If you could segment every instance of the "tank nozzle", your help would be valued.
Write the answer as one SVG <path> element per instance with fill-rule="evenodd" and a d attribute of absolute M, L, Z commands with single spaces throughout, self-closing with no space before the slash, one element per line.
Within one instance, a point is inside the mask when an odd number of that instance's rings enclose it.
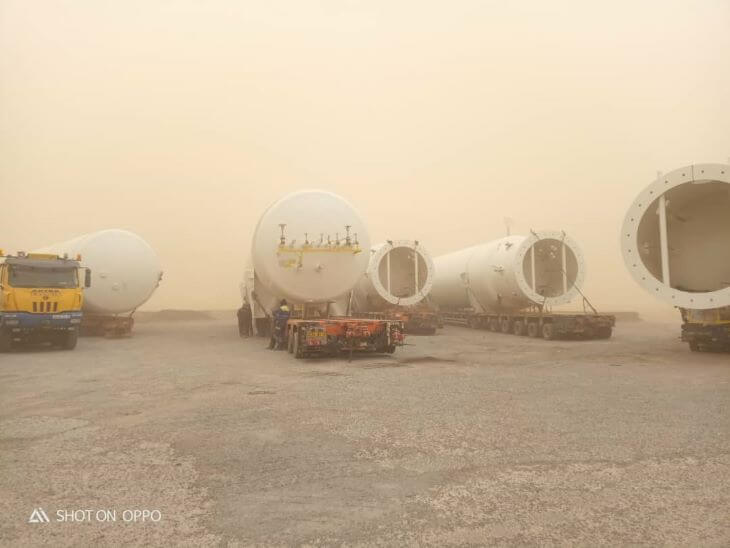
<path fill-rule="evenodd" d="M 351 240 L 350 233 L 351 225 L 345 225 L 346 233 L 346 235 L 345 242 L 348 247 L 351 246 Z"/>

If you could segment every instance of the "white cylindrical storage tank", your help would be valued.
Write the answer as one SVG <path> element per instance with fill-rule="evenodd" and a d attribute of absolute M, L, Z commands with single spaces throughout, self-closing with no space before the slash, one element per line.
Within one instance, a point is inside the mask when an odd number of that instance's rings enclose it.
<path fill-rule="evenodd" d="M 258 295 L 267 295 L 276 299 L 285 298 L 292 303 L 323 303 L 333 301 L 350 292 L 365 272 L 369 258 L 369 236 L 362 218 L 348 202 L 338 195 L 323 190 L 304 190 L 287 195 L 274 203 L 263 213 L 255 229 L 252 242 L 251 261 L 255 275 L 255 290 Z M 262 305 L 268 307 L 272 299 L 268 298 Z"/>
<path fill-rule="evenodd" d="M 510 236 L 434 258 L 436 273 L 430 299 L 444 309 L 473 308 L 480 312 L 503 312 L 519 310 L 532 305 L 550 306 L 568 303 L 578 294 L 585 278 L 585 264 L 582 253 L 576 242 L 562 232 L 550 231 L 539 231 L 527 236 Z"/>
<path fill-rule="evenodd" d="M 692 309 L 708 309 L 730 306 L 730 166 L 722 164 L 698 164 L 683 167 L 661 176 L 642 191 L 629 208 L 623 224 L 621 237 L 623 258 L 630 273 L 639 284 L 651 294 L 672 305 Z"/>
<path fill-rule="evenodd" d="M 429 294 L 433 284 L 434 264 L 431 255 L 418 241 L 408 240 L 389 241 L 373 246 L 367 270 L 356 287 L 352 306 L 361 311 L 375 311 L 392 306 L 410 306 L 418 304 Z"/>
<path fill-rule="evenodd" d="M 81 254 L 81 264 L 92 270 L 92 285 L 84 291 L 84 311 L 102 315 L 112 315 L 133 311 L 147 301 L 158 287 L 162 274 L 161 264 L 157 255 L 147 242 L 137 235 L 125 230 L 109 229 L 80 236 L 71 240 L 51 245 L 39 251 L 75 256 Z"/>

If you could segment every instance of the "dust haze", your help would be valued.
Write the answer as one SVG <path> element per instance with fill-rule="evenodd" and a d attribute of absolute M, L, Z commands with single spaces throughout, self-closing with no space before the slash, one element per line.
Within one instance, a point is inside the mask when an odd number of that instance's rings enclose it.
<path fill-rule="evenodd" d="M 264 207 L 285 193 L 302 188 L 325 188 L 348 198 L 368 222 L 373 243 L 389 238 L 418 238 L 435 255 L 505 235 L 507 217 L 515 234 L 542 228 L 565 230 L 583 246 L 589 271 L 585 291 L 600 309 L 631 308 L 650 316 L 675 318 L 676 312 L 645 294 L 626 274 L 618 244 L 620 224 L 632 199 L 657 173 L 695 162 L 725 162 L 730 154 L 730 71 L 730 5 L 727 1 L 586 3 L 582 2 L 368 2 L 346 1 L 296 2 L 48 2 L 1 0 L 0 5 L 0 198 L 0 247 L 10 250 L 30 249 L 114 226 L 138 232 L 160 254 L 166 278 L 145 308 L 231 309 L 241 303 L 238 289 L 254 226 Z"/>

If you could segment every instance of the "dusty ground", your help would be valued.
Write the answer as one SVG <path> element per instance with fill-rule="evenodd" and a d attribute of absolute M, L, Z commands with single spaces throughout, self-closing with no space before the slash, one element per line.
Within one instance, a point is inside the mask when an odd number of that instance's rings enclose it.
<path fill-rule="evenodd" d="M 730 545 L 730 355 L 691 354 L 676 338 L 678 325 L 624 323 L 609 342 L 549 342 L 449 327 L 433 337 L 410 337 L 411 345 L 391 357 L 371 357 L 354 360 L 297 361 L 284 352 L 267 352 L 261 339 L 239 340 L 231 320 L 139 324 L 135 337 L 125 340 L 82 339 L 75 352 L 35 350 L 0 355 L 0 544 L 20 546 L 122 544 L 208 545 L 361 544 L 394 545 L 536 544 L 611 545 L 639 544 Z M 160 522 L 123 522 L 123 510 L 160 510 Z M 92 522 L 57 522 L 57 510 L 92 509 Z M 35 507 L 44 507 L 51 523 L 27 523 Z M 117 522 L 95 521 L 99 509 L 116 510 Z"/>

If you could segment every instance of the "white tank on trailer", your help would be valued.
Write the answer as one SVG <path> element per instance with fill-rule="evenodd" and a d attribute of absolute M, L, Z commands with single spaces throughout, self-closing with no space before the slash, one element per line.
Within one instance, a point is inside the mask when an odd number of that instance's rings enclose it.
<path fill-rule="evenodd" d="M 84 311 L 101 315 L 112 315 L 133 311 L 147 301 L 158 287 L 162 274 L 162 270 L 158 256 L 148 243 L 139 236 L 126 230 L 109 229 L 80 236 L 71 240 L 51 245 L 39 251 L 48 252 L 74 257 L 80 253 L 84 265 L 92 270 L 92 285 L 84 291 Z"/>
<path fill-rule="evenodd" d="M 386 242 L 373 246 L 367 270 L 355 288 L 352 303 L 354 309 L 365 312 L 378 311 L 393 305 L 400 306 L 410 306 L 418 304 L 430 293 L 434 275 L 434 264 L 431 255 L 417 240 L 389 240 Z"/>
<path fill-rule="evenodd" d="M 304 190 L 289 194 L 272 204 L 262 215 L 255 229 L 252 242 L 250 266 L 245 280 L 247 296 L 256 291 L 255 303 L 265 308 L 272 307 L 276 299 L 285 298 L 293 304 L 332 302 L 350 292 L 365 272 L 369 258 L 369 236 L 364 221 L 348 202 L 334 193 L 320 190 Z"/>
<path fill-rule="evenodd" d="M 430 296 L 435 303 L 445 309 L 472 308 L 479 312 L 503 312 L 520 310 L 532 305 L 554 306 L 570 302 L 578 293 L 585 276 L 585 265 L 582 253 L 576 242 L 562 232 L 550 231 L 533 232 L 528 236 L 513 235 L 437 257 L 434 261 L 436 274 Z"/>
<path fill-rule="evenodd" d="M 683 308 L 706 310 L 730 306 L 730 164 L 697 164 L 683 167 L 659 177 L 642 191 L 630 207 L 623 223 L 621 237 L 623 258 L 631 275 L 648 292 L 667 303 Z"/>

